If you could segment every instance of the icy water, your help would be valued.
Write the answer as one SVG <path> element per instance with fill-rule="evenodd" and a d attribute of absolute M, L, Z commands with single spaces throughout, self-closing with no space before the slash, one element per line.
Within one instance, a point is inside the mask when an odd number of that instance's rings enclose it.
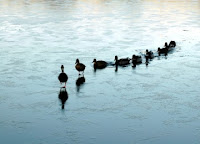
<path fill-rule="evenodd" d="M 190 144 L 200 144 L 200 90 L 199 86 L 200 80 L 200 1 L 196 0 L 81 0 L 0 0 L 0 143 L 5 144 L 98 144 L 108 143 L 121 144 L 167 144 L 171 143 Z M 134 68 L 130 67 L 119 67 L 116 73 L 114 66 L 94 72 L 92 62 L 94 58 L 113 62 L 115 54 L 120 58 L 144 53 L 147 48 L 155 52 L 158 47 L 174 39 L 177 43 L 177 48 L 166 57 L 154 58 L 147 67 L 144 63 Z M 61 110 L 61 103 L 58 97 L 60 89 L 60 84 L 57 78 L 60 72 L 61 63 L 65 66 L 65 71 L 68 75 L 67 89 L 68 99 L 65 104 L 65 109 Z M 78 74 L 74 67 L 76 58 L 86 65 L 85 76 L 85 83 L 80 86 L 76 86 Z"/>

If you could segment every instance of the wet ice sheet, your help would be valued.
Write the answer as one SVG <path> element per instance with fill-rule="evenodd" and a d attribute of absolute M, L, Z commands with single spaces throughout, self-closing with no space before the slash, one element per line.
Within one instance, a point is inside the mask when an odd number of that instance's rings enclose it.
<path fill-rule="evenodd" d="M 110 143 L 138 143 L 142 144 L 149 143 L 199 143 L 200 130 L 199 119 L 199 74 L 200 69 L 199 62 L 200 8 L 199 1 L 140 1 L 136 0 L 130 1 L 114 1 L 110 0 L 104 1 L 99 0 L 73 1 L 13 1 L 2 0 L 0 4 L 0 41 L 1 45 L 0 54 L 1 61 L 0 66 L 0 107 L 1 111 L 0 126 L 0 138 L 2 143 Z M 153 59 L 147 68 L 143 63 L 135 69 L 131 67 L 119 68 L 117 73 L 112 67 L 94 72 L 92 68 L 93 58 L 109 61 L 113 61 L 116 54 L 120 57 L 129 57 L 133 54 L 143 53 L 147 48 L 156 52 L 157 46 L 163 46 L 165 41 L 169 42 L 171 40 L 177 40 L 177 46 L 174 52 L 168 55 L 167 60 L 163 57 Z M 60 85 L 57 79 L 61 64 L 65 64 L 65 70 L 69 77 L 67 88 L 69 98 L 65 105 L 66 110 L 62 111 L 58 95 Z M 76 57 L 86 65 L 85 75 L 86 83 L 78 88 L 75 84 L 78 74 L 74 67 Z"/>

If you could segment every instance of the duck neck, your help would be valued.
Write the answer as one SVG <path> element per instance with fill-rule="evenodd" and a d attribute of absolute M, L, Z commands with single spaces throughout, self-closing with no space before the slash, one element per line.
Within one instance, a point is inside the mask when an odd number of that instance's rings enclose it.
<path fill-rule="evenodd" d="M 119 57 L 115 56 L 115 63 L 117 66 L 118 62 L 118 58 Z"/>
<path fill-rule="evenodd" d="M 119 61 L 117 60 L 115 60 L 115 65 L 118 65 Z"/>
<path fill-rule="evenodd" d="M 76 63 L 77 64 L 79 64 L 79 60 L 77 58 Z"/>

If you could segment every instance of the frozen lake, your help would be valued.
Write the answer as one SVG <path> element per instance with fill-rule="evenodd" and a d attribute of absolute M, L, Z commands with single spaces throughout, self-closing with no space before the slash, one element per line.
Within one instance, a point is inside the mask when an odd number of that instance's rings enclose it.
<path fill-rule="evenodd" d="M 175 144 L 200 144 L 200 138 L 200 12 L 200 0 L 194 0 L 69 0 L 0 0 L 0 7 L 0 111 L 0 144 L 104 144 L 167 144 L 171 143 Z M 154 58 L 147 67 L 144 63 L 135 68 L 129 67 L 119 67 L 116 73 L 114 66 L 94 72 L 92 65 L 93 59 L 110 61 L 114 61 L 115 54 L 121 58 L 143 53 L 147 49 L 155 51 L 171 40 L 175 40 L 177 44 L 175 50 L 166 57 Z M 58 97 L 60 89 L 60 84 L 57 78 L 61 71 L 60 67 L 62 63 L 69 78 L 67 84 L 68 99 L 65 104 L 65 109 L 61 110 L 61 103 Z M 79 74 L 74 67 L 76 58 L 86 65 L 85 76 L 85 83 L 79 87 L 75 84 Z"/>

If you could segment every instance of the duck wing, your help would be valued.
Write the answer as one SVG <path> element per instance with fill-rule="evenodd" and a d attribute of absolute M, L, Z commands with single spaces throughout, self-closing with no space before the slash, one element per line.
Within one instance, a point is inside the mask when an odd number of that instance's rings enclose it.
<path fill-rule="evenodd" d="M 86 66 L 84 64 L 80 63 L 76 64 L 75 68 L 79 71 L 84 71 Z"/>
<path fill-rule="evenodd" d="M 118 65 L 126 65 L 130 64 L 130 59 L 128 58 L 123 58 L 125 59 L 120 59 L 118 63 L 120 64 Z"/>
<path fill-rule="evenodd" d="M 104 68 L 108 65 L 107 62 L 103 61 L 99 60 L 101 61 L 97 61 L 96 63 L 96 67 L 99 68 Z"/>

